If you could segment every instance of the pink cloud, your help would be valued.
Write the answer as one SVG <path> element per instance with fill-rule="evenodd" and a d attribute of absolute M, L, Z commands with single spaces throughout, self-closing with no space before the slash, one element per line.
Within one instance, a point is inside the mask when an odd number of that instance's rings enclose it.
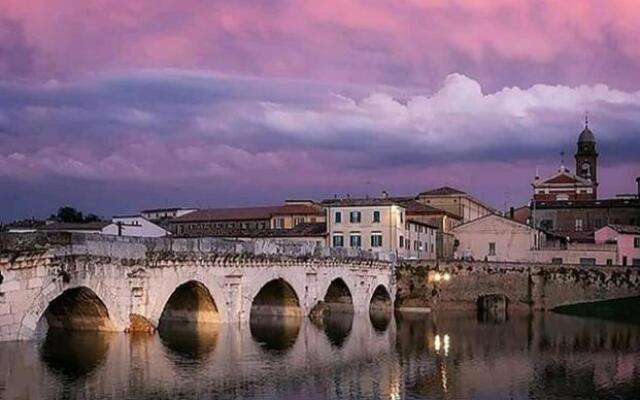
<path fill-rule="evenodd" d="M 460 71 L 475 75 L 483 83 L 493 85 L 514 84 L 513 76 L 533 84 L 540 68 L 552 74 L 549 83 L 591 83 L 598 81 L 626 88 L 638 88 L 634 74 L 640 66 L 640 51 L 635 41 L 640 34 L 640 3 L 633 0 L 590 1 L 572 2 L 503 0 L 487 2 L 467 1 L 389 1 L 373 2 L 366 0 L 326 1 L 222 2 L 195 0 L 185 2 L 134 0 L 124 2 L 59 0 L 54 3 L 46 0 L 4 0 L 0 6 L 0 16 L 19 23 L 33 58 L 33 77 L 40 79 L 60 78 L 108 69 L 123 69 L 135 67 L 170 67 L 211 69 L 240 73 L 332 80 L 389 83 L 433 84 L 450 72 Z"/>

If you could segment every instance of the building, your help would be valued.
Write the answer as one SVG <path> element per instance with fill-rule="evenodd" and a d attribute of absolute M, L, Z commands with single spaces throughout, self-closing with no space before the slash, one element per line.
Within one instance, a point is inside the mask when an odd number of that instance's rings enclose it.
<path fill-rule="evenodd" d="M 408 218 L 414 221 L 425 223 L 438 228 L 436 232 L 436 253 L 437 259 L 454 259 L 454 248 L 455 238 L 451 230 L 462 223 L 462 217 L 447 211 L 424 204 L 412 198 L 394 197 L 392 199 L 406 208 Z"/>
<path fill-rule="evenodd" d="M 199 210 L 196 208 L 158 208 L 156 209 L 150 209 L 142 210 L 140 214 L 141 216 L 150 221 L 154 221 L 169 220 L 177 218 Z"/>
<path fill-rule="evenodd" d="M 640 199 L 626 198 L 606 199 L 582 201 L 536 201 L 532 203 L 531 212 L 532 224 L 543 230 L 552 232 L 578 242 L 594 242 L 594 232 L 608 225 L 625 225 L 640 226 Z"/>
<path fill-rule="evenodd" d="M 572 264 L 589 266 L 596 265 L 606 266 L 611 265 L 619 265 L 616 261 L 618 258 L 616 245 L 609 243 L 580 243 L 563 240 L 550 240 L 547 236 L 547 240 L 543 243 L 542 247 L 532 252 L 532 261 L 538 263 L 561 264 Z"/>
<path fill-rule="evenodd" d="M 556 173 L 546 178 L 542 179 L 538 176 L 536 176 L 532 185 L 534 192 L 534 200 L 539 201 L 552 201 L 556 200 L 561 201 L 591 200 L 595 199 L 595 192 L 594 183 L 590 180 L 572 173 L 562 165 Z"/>
<path fill-rule="evenodd" d="M 239 227 L 235 228 L 226 228 L 224 227 L 210 231 L 207 235 L 209 237 L 214 237 L 244 241 L 245 240 L 263 239 L 270 240 L 283 240 L 295 242 L 300 242 L 313 243 L 319 247 L 324 247 L 327 243 L 327 231 L 325 222 L 305 222 L 297 225 L 293 228 L 289 229 L 244 229 Z"/>
<path fill-rule="evenodd" d="M 170 221 L 171 229 L 177 236 L 206 236 L 219 233 L 221 229 L 245 229 L 249 230 L 286 229 L 291 229 L 302 223 L 325 222 L 325 212 L 321 205 L 305 200 L 289 200 L 283 205 L 275 206 L 228 208 L 202 209 L 182 216 Z"/>
<path fill-rule="evenodd" d="M 71 232 L 91 234 L 105 234 L 105 229 L 110 225 L 114 224 L 110 221 L 97 221 L 93 222 L 72 223 L 56 222 L 47 224 L 37 229 L 38 231 L 51 232 Z"/>
<path fill-rule="evenodd" d="M 543 232 L 528 225 L 520 223 L 496 214 L 489 214 L 458 226 L 452 229 L 457 242 L 455 257 L 459 259 L 484 260 L 498 262 L 526 262 L 532 260 L 532 251 L 540 246 L 545 237 Z"/>
<path fill-rule="evenodd" d="M 495 212 L 495 210 L 490 206 L 464 192 L 457 189 L 446 186 L 420 193 L 416 198 L 418 202 L 446 211 L 461 218 L 463 222 L 467 222 Z"/>
<path fill-rule="evenodd" d="M 630 265 L 635 266 L 640 266 L 640 226 L 624 225 L 611 224 L 601 228 L 595 232 L 595 239 L 596 243 L 615 243 L 617 250 L 617 264 L 624 266 Z"/>
<path fill-rule="evenodd" d="M 585 126 L 583 130 L 580 134 L 576 145 L 577 149 L 575 155 L 575 173 L 571 173 L 569 169 L 562 165 L 558 171 L 549 177 L 542 179 L 536 175 L 533 184 L 534 196 L 534 200 L 539 201 L 566 201 L 593 200 L 597 199 L 598 177 L 598 154 L 596 148 L 596 143 L 595 136 L 588 126 L 588 120 L 585 120 Z"/>
<path fill-rule="evenodd" d="M 101 221 L 78 223 L 53 223 L 42 226 L 37 229 L 38 231 L 53 232 L 71 232 L 93 234 L 101 234 L 118 236 L 141 237 L 163 237 L 171 234 L 169 231 L 140 216 L 125 216 L 115 217 L 110 221 Z"/>
<path fill-rule="evenodd" d="M 131 216 L 117 216 L 112 218 L 112 224 L 107 225 L 102 231 L 102 233 L 106 234 L 122 236 L 145 237 L 162 237 L 171 235 L 170 231 L 158 225 L 139 215 L 133 215 Z"/>
<path fill-rule="evenodd" d="M 334 247 L 346 247 L 359 248 L 374 252 L 394 254 L 403 259 L 436 259 L 436 237 L 437 227 L 412 218 L 408 214 L 406 208 L 401 201 L 389 198 L 353 199 L 348 198 L 322 201 L 327 211 L 327 226 L 329 246 Z"/>
<path fill-rule="evenodd" d="M 528 262 L 558 264 L 602 265 L 617 265 L 617 250 L 615 244 L 605 243 L 575 243 L 563 237 L 548 233 L 517 221 L 494 214 L 471 221 L 454 228 L 454 233 L 457 241 L 456 258 L 463 259 L 483 260 L 497 262 Z"/>

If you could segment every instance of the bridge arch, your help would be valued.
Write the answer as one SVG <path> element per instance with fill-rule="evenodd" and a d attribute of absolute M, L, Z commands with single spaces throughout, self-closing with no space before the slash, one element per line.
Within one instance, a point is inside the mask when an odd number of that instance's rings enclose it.
<path fill-rule="evenodd" d="M 393 306 L 391 296 L 389 291 L 384 284 L 378 284 L 372 293 L 368 303 L 369 303 L 369 309 L 372 310 L 380 309 L 385 310 L 389 309 Z"/>
<path fill-rule="evenodd" d="M 382 283 L 375 288 L 372 294 L 369 304 L 369 312 L 370 320 L 374 329 L 379 332 L 385 332 L 390 324 L 392 316 L 392 308 L 393 306 L 390 294 L 387 288 Z"/>
<path fill-rule="evenodd" d="M 354 301 L 352 293 L 344 279 L 340 278 L 335 278 L 330 283 L 325 293 L 323 300 L 327 305 L 329 305 L 332 312 L 353 313 L 354 311 Z"/>
<path fill-rule="evenodd" d="M 163 324 L 172 323 L 191 323 L 195 324 L 220 322 L 220 318 L 218 306 L 209 290 L 202 282 L 195 280 L 190 280 L 175 288 L 165 303 L 158 322 L 159 326 Z"/>
<path fill-rule="evenodd" d="M 17 340 L 26 340 L 44 336 L 51 327 L 55 329 L 107 331 L 116 331 L 123 330 L 127 320 L 121 315 L 117 297 L 99 278 L 88 278 L 82 275 L 72 276 L 66 282 L 62 279 L 53 280 L 42 288 L 32 301 L 21 319 L 17 334 Z"/>
<path fill-rule="evenodd" d="M 252 296 L 250 313 L 252 317 L 255 315 L 291 315 L 295 316 L 302 315 L 302 303 L 294 287 L 286 280 L 282 278 L 275 278 L 262 285 L 257 292 Z"/>

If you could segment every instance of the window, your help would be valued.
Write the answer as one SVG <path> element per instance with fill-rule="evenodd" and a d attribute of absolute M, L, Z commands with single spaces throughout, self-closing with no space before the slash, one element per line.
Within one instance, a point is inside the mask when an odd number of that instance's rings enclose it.
<path fill-rule="evenodd" d="M 404 212 L 400 212 L 400 223 L 403 223 L 404 221 Z"/>
<path fill-rule="evenodd" d="M 304 217 L 294 217 L 293 221 L 293 225 L 294 227 L 300 224 L 305 222 L 304 219 Z"/>
<path fill-rule="evenodd" d="M 640 266 L 640 259 L 635 258 L 633 259 L 632 260 L 632 266 Z"/>
<path fill-rule="evenodd" d="M 627 256 L 623 256 L 622 260 L 622 264 L 623 266 L 627 266 Z"/>
<path fill-rule="evenodd" d="M 382 239 L 382 233 L 380 232 L 372 232 L 371 237 L 371 247 L 382 247 L 383 240 Z"/>
<path fill-rule="evenodd" d="M 401 235 L 399 238 L 399 246 L 400 248 L 404 248 L 404 237 Z"/>
<path fill-rule="evenodd" d="M 575 231 L 578 232 L 582 231 L 583 229 L 583 220 L 581 219 L 576 219 L 575 222 Z"/>
<path fill-rule="evenodd" d="M 434 251 L 434 244 L 431 244 L 431 252 L 433 255 Z"/>
<path fill-rule="evenodd" d="M 276 218 L 275 221 L 275 228 L 278 229 L 284 229 L 285 225 L 285 221 L 284 218 Z"/>
<path fill-rule="evenodd" d="M 374 211 L 373 212 L 373 222 L 375 223 L 379 223 L 380 221 L 380 211 L 376 210 Z"/>
<path fill-rule="evenodd" d="M 634 237 L 634 248 L 640 248 L 640 237 Z"/>
<path fill-rule="evenodd" d="M 339 211 L 338 211 L 335 213 L 334 222 L 337 224 L 341 223 L 342 217 L 341 219 L 342 213 Z"/>
<path fill-rule="evenodd" d="M 606 265 L 610 266 L 613 265 L 613 260 L 611 259 L 607 259 L 606 261 Z"/>
<path fill-rule="evenodd" d="M 359 232 L 352 232 L 350 235 L 350 246 L 354 248 L 360 248 L 362 244 L 361 240 L 361 236 Z"/>
<path fill-rule="evenodd" d="M 554 264 L 561 264 L 563 263 L 563 259 L 561 258 L 552 258 L 551 263 Z"/>
<path fill-rule="evenodd" d="M 360 223 L 361 221 L 361 212 L 357 211 L 351 211 L 350 214 L 350 222 L 353 223 Z"/>
<path fill-rule="evenodd" d="M 596 259 L 594 258 L 580 258 L 580 265 L 586 265 L 591 266 L 596 265 Z"/>
<path fill-rule="evenodd" d="M 545 230 L 552 230 L 553 228 L 553 221 L 548 219 L 545 219 L 540 222 L 540 228 L 544 229 Z"/>
<path fill-rule="evenodd" d="M 489 245 L 489 255 L 491 256 L 495 256 L 496 254 L 496 246 L 495 242 L 490 242 Z"/>
<path fill-rule="evenodd" d="M 344 247 L 344 239 L 342 233 L 335 233 L 333 236 L 333 247 Z"/>

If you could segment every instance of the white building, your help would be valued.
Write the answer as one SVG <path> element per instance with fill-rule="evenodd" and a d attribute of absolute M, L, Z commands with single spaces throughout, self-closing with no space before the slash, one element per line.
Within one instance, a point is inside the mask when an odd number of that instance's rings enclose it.
<path fill-rule="evenodd" d="M 112 224 L 108 225 L 103 229 L 102 233 L 106 234 L 123 236 L 146 237 L 163 237 L 171 234 L 169 231 L 141 216 L 117 216 L 112 219 Z"/>
<path fill-rule="evenodd" d="M 163 237 L 171 234 L 169 231 L 140 216 L 121 216 L 113 218 L 111 221 L 102 221 L 79 223 L 54 223 L 42 226 L 34 230 L 18 232 L 19 231 L 9 231 L 16 233 L 25 233 L 37 231 L 54 232 L 72 232 L 92 234 L 99 234 L 136 237 Z"/>

